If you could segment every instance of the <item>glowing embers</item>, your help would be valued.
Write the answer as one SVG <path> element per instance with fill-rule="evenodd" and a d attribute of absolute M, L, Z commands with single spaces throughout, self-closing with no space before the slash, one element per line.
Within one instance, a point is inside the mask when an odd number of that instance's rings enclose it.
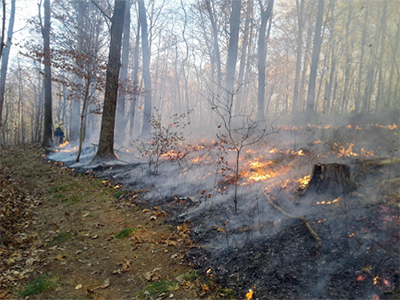
<path fill-rule="evenodd" d="M 329 205 L 337 203 L 339 203 L 339 202 L 341 199 L 341 197 L 339 197 L 331 201 L 323 201 L 315 203 L 318 205 Z"/>

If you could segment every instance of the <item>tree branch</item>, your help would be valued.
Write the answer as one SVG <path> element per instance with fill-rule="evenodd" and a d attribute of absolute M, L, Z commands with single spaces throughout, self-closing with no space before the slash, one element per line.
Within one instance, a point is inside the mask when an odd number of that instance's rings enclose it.
<path fill-rule="evenodd" d="M 111 21 L 111 17 L 108 15 L 106 13 L 94 0 L 91 0 L 91 1 L 100 11 L 109 21 Z"/>

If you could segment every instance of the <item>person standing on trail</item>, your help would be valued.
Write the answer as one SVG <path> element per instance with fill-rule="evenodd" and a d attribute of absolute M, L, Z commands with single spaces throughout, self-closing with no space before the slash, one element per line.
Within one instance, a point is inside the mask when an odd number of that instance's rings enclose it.
<path fill-rule="evenodd" d="M 55 129 L 54 133 L 55 133 L 56 140 L 58 140 L 61 145 L 63 143 L 64 135 L 64 130 L 63 123 L 61 120 Z"/>

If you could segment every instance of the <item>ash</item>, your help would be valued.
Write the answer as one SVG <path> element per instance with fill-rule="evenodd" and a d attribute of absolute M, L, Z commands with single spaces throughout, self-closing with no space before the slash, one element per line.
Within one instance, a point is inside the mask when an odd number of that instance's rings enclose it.
<path fill-rule="evenodd" d="M 400 268 L 399 250 L 400 229 L 400 200 L 398 186 L 389 181 L 400 177 L 399 163 L 382 165 L 364 162 L 400 159 L 393 154 L 392 129 L 374 126 L 361 130 L 357 128 L 325 128 L 308 126 L 302 129 L 284 128 L 277 134 L 243 154 L 240 163 L 242 172 L 238 186 L 237 213 L 234 209 L 234 181 L 215 166 L 218 157 L 214 151 L 216 147 L 211 141 L 200 141 L 181 162 L 166 160 L 159 168 L 158 174 L 150 173 L 145 159 L 133 159 L 125 150 L 118 153 L 120 160 L 114 163 L 89 165 L 96 149 L 87 145 L 84 149 L 80 164 L 73 162 L 73 152 L 55 152 L 47 158 L 58 161 L 64 161 L 68 167 L 106 179 L 128 191 L 146 190 L 135 201 L 145 207 L 159 206 L 171 216 L 169 222 L 176 223 L 189 222 L 194 245 L 188 257 L 189 262 L 205 277 L 210 277 L 223 287 L 234 291 L 243 299 L 250 288 L 254 290 L 254 299 L 394 299 L 399 296 Z M 333 190 L 318 194 L 312 190 L 301 197 L 302 181 L 311 171 L 314 164 L 339 163 L 349 166 L 358 185 L 357 190 L 350 194 L 337 195 Z M 303 216 L 321 240 L 321 247 L 316 247 L 316 240 L 299 218 Z M 296 218 L 291 218 L 272 206 L 271 202 L 289 214 Z M 371 142 L 372 135 L 380 139 Z"/>

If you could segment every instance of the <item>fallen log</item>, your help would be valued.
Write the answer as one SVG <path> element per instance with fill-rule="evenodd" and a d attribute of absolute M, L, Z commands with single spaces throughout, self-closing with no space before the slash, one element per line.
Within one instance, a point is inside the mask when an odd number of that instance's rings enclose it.
<path fill-rule="evenodd" d="M 387 157 L 383 158 L 375 158 L 361 159 L 357 159 L 353 160 L 353 163 L 358 164 L 360 164 L 364 166 L 378 167 L 382 167 L 387 166 L 400 164 L 400 157 Z"/>
<path fill-rule="evenodd" d="M 269 197 L 266 193 L 264 193 L 269 203 L 277 210 L 289 218 L 296 219 L 297 219 L 303 222 L 303 224 L 307 229 L 311 235 L 316 241 L 316 245 L 315 248 L 318 249 L 321 247 L 322 243 L 321 239 L 320 238 L 317 233 L 313 230 L 308 220 L 306 220 L 304 216 L 297 217 L 293 215 L 288 213 L 271 201 Z"/>
<path fill-rule="evenodd" d="M 310 179 L 307 185 L 298 195 L 303 196 L 306 192 L 310 190 L 314 190 L 317 194 L 326 193 L 330 193 L 336 197 L 342 196 L 343 194 L 347 194 L 355 190 L 358 185 L 355 181 L 353 175 L 349 166 L 342 164 L 334 163 L 329 164 L 318 164 L 314 165 Z"/>

